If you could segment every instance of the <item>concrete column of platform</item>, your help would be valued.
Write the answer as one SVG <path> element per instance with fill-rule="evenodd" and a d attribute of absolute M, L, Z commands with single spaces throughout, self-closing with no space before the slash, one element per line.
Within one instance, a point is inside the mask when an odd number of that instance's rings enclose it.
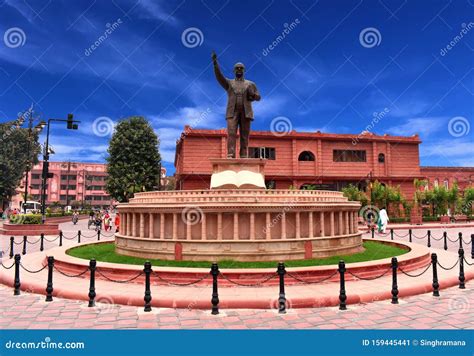
<path fill-rule="evenodd" d="M 131 236 L 132 226 L 132 217 L 131 213 L 126 213 L 127 216 L 126 221 L 126 234 L 127 236 Z"/>
<path fill-rule="evenodd" d="M 164 213 L 160 213 L 160 237 L 161 239 L 165 239 L 164 233 L 165 231 L 165 215 Z"/>
<path fill-rule="evenodd" d="M 313 213 L 311 210 L 309 213 L 308 219 L 309 223 L 309 227 L 308 232 L 309 230 L 309 236 L 307 237 L 312 238 L 314 236 L 313 219 Z"/>
<path fill-rule="evenodd" d="M 140 239 L 145 237 L 145 218 L 144 213 L 140 213 L 139 232 Z"/>
<path fill-rule="evenodd" d="M 341 210 L 338 215 L 339 215 L 339 219 L 337 231 L 338 236 L 339 235 L 343 235 L 344 233 L 344 222 L 342 221 L 343 219 L 343 213 Z"/>
<path fill-rule="evenodd" d="M 281 216 L 281 237 L 282 239 L 286 239 L 287 238 L 286 223 L 286 213 L 284 210 Z"/>
<path fill-rule="evenodd" d="M 191 240 L 192 238 L 192 234 L 191 236 L 192 230 L 191 231 L 192 227 L 192 226 L 186 218 L 186 240 Z"/>
<path fill-rule="evenodd" d="M 154 238 L 154 215 L 153 213 L 149 213 L 149 238 Z"/>
<path fill-rule="evenodd" d="M 121 234 L 126 235 L 127 231 L 126 226 L 126 218 L 127 214 L 126 213 L 122 213 L 121 216 L 119 230 Z"/>
<path fill-rule="evenodd" d="M 324 237 L 325 235 L 325 220 L 324 213 L 322 210 L 320 213 L 320 222 L 321 236 Z"/>
<path fill-rule="evenodd" d="M 355 234 L 358 230 L 358 212 L 354 211 L 353 214 L 353 230 Z"/>
<path fill-rule="evenodd" d="M 251 213 L 250 216 L 250 238 L 251 240 L 255 240 L 256 236 L 255 235 L 255 213 Z"/>
<path fill-rule="evenodd" d="M 223 231 L 222 230 L 222 213 L 218 213 L 217 218 L 217 238 L 218 240 L 222 240 Z"/>
<path fill-rule="evenodd" d="M 296 212 L 295 215 L 296 232 L 295 232 L 297 240 L 299 238 L 301 238 L 301 233 L 300 216 L 300 212 Z"/>
<path fill-rule="evenodd" d="M 345 224 L 344 233 L 347 234 L 345 235 L 350 234 L 350 228 L 349 215 L 350 215 L 348 211 L 345 211 L 345 216 L 344 220 Z"/>
<path fill-rule="evenodd" d="M 238 224 L 239 220 L 238 217 L 238 213 L 234 213 L 233 218 L 233 238 L 234 240 L 238 240 L 239 238 L 239 228 Z"/>
<path fill-rule="evenodd" d="M 268 212 L 266 212 L 266 223 L 265 236 L 266 240 L 270 240 L 271 238 L 271 214 Z"/>
<path fill-rule="evenodd" d="M 334 215 L 334 211 L 331 211 L 330 214 L 330 236 L 334 236 L 335 234 L 335 226 Z"/>
<path fill-rule="evenodd" d="M 206 218 L 206 214 L 203 212 L 201 216 L 201 240 L 207 240 L 207 233 Z"/>
<path fill-rule="evenodd" d="M 177 213 L 173 213 L 172 215 L 173 217 L 172 234 L 172 238 L 173 240 L 177 240 L 178 238 L 177 234 L 178 230 L 177 227 L 178 219 L 178 215 Z"/>
<path fill-rule="evenodd" d="M 136 222 L 137 224 L 137 213 L 132 213 L 132 231 L 131 236 L 132 236 L 136 237 L 137 235 Z"/>

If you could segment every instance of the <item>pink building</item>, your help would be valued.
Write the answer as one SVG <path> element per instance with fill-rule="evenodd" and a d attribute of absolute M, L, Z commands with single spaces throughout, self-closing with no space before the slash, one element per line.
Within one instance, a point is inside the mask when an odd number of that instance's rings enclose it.
<path fill-rule="evenodd" d="M 53 178 L 48 179 L 48 185 L 46 191 L 46 206 L 54 202 L 58 202 L 62 205 L 71 205 L 71 202 L 76 201 L 98 208 L 105 208 L 109 207 L 112 201 L 105 189 L 105 180 L 107 176 L 106 168 L 106 164 L 96 163 L 64 162 L 49 162 L 49 172 L 53 174 Z M 41 188 L 42 160 L 29 172 L 28 183 L 28 188 L 29 200 L 41 201 Z M 20 203 L 23 199 L 23 195 L 25 190 L 25 180 L 24 178 L 17 190 L 18 194 L 12 198 L 12 208 L 20 207 Z"/>

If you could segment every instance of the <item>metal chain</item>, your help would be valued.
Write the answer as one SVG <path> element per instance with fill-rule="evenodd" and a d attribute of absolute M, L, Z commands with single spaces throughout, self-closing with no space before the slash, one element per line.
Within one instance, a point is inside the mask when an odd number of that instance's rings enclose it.
<path fill-rule="evenodd" d="M 46 268 L 48 267 L 48 265 L 44 265 L 41 269 L 34 271 L 30 270 L 27 268 L 21 263 L 20 262 L 20 267 L 29 273 L 33 273 L 32 274 L 38 273 L 42 271 Z"/>
<path fill-rule="evenodd" d="M 118 283 L 127 283 L 133 281 L 145 273 L 142 271 L 138 274 L 135 276 L 129 279 L 125 280 L 115 280 L 105 275 L 98 269 L 96 269 L 96 272 L 101 276 L 107 280 L 111 282 Z"/>
<path fill-rule="evenodd" d="M 470 240 L 467 242 L 466 243 L 463 239 L 463 243 L 466 245 L 468 245 L 472 243 L 472 240 Z"/>
<path fill-rule="evenodd" d="M 459 241 L 459 238 L 452 240 L 448 237 L 447 236 L 447 240 L 448 240 L 453 243 L 455 243 Z"/>
<path fill-rule="evenodd" d="M 38 241 L 32 242 L 28 241 L 28 239 L 26 240 L 28 244 L 33 244 L 31 245 L 38 243 L 41 239 L 36 240 Z"/>
<path fill-rule="evenodd" d="M 392 268 L 390 266 L 385 272 L 378 276 L 374 277 L 361 277 L 353 273 L 349 270 L 347 270 L 348 273 L 354 277 L 359 279 L 361 280 L 365 280 L 369 281 L 370 280 L 374 280 L 382 277 L 386 275 Z"/>
<path fill-rule="evenodd" d="M 467 265 L 471 266 L 474 265 L 474 263 L 469 263 L 464 256 L 464 261 Z"/>
<path fill-rule="evenodd" d="M 8 267 L 3 264 L 3 262 L 0 262 L 1 266 L 7 270 L 12 269 L 10 268 L 14 267 L 15 263 L 14 263 L 10 266 Z"/>
<path fill-rule="evenodd" d="M 409 234 L 408 232 L 406 235 L 400 235 L 396 233 L 395 232 L 394 230 L 394 235 L 401 238 L 407 237 Z"/>
<path fill-rule="evenodd" d="M 55 266 L 54 265 L 54 269 L 60 273 L 61 274 L 67 277 L 74 278 L 79 277 L 83 275 L 90 270 L 88 269 L 90 268 L 88 268 L 82 272 L 78 274 L 74 275 L 71 275 L 64 272 L 60 270 Z"/>
<path fill-rule="evenodd" d="M 423 272 L 414 275 L 404 271 L 401 267 L 398 268 L 401 272 L 409 277 L 414 277 L 414 278 L 418 277 L 422 275 L 431 267 L 431 263 L 430 263 Z"/>
<path fill-rule="evenodd" d="M 432 234 L 431 238 L 436 241 L 440 241 L 445 237 L 443 236 L 439 237 L 441 238 L 435 238 Z"/>
<path fill-rule="evenodd" d="M 456 262 L 452 267 L 448 268 L 447 268 L 441 265 L 439 261 L 438 262 L 438 266 L 444 270 L 448 271 L 451 270 L 457 266 L 459 262 L 459 260 L 458 258 Z"/>
<path fill-rule="evenodd" d="M 116 235 L 114 233 L 110 235 L 101 234 L 101 237 L 106 237 L 106 238 L 110 237 L 114 237 Z"/>
<path fill-rule="evenodd" d="M 63 235 L 63 238 L 67 240 L 73 240 L 74 239 L 79 235 L 77 234 L 71 237 L 65 237 L 67 236 Z"/>
<path fill-rule="evenodd" d="M 14 244 L 17 245 L 22 245 L 23 243 L 23 241 L 17 242 L 13 241 Z"/>
<path fill-rule="evenodd" d="M 57 237 L 51 240 L 50 240 L 45 237 L 44 240 L 48 242 L 53 242 L 57 240 L 58 238 L 59 240 L 59 236 L 57 236 Z"/>
<path fill-rule="evenodd" d="M 427 233 L 425 235 L 421 236 L 420 237 L 415 235 L 416 234 L 411 233 L 413 234 L 411 235 L 417 239 L 423 239 L 428 236 Z"/>
<path fill-rule="evenodd" d="M 278 275 L 279 274 L 275 273 L 267 277 L 256 283 L 251 284 L 247 284 L 239 282 L 234 281 L 230 279 L 221 273 L 220 272 L 220 276 L 224 279 L 233 284 L 245 287 L 253 287 L 260 286 Z"/>
<path fill-rule="evenodd" d="M 184 283 L 178 283 L 172 282 L 162 278 L 157 272 L 153 271 L 151 272 L 161 281 L 170 285 L 181 286 L 188 286 L 196 284 L 200 282 L 206 278 L 210 276 L 210 274 L 207 274 L 207 273 L 197 280 L 192 282 Z"/>
<path fill-rule="evenodd" d="M 301 283 L 306 284 L 315 284 L 323 282 L 330 279 L 335 276 L 338 272 L 338 270 L 336 270 L 333 274 L 322 279 L 317 281 L 306 281 L 295 275 L 290 272 L 287 272 L 287 275 Z"/>
<path fill-rule="evenodd" d="M 81 233 L 81 237 L 86 238 L 93 238 L 97 237 L 97 235 L 93 235 L 89 236 L 83 235 Z"/>
<path fill-rule="evenodd" d="M 384 233 L 376 231 L 375 233 L 376 235 L 385 237 L 390 235 L 390 233 Z"/>

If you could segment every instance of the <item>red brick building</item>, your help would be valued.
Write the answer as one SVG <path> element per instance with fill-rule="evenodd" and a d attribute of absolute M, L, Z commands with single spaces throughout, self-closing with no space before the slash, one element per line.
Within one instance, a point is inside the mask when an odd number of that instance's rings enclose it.
<path fill-rule="evenodd" d="M 249 153 L 250 157 L 266 159 L 265 173 L 267 188 L 287 189 L 291 186 L 299 189 L 308 184 L 315 185 L 320 189 L 339 190 L 351 183 L 364 189 L 370 179 L 393 185 L 400 185 L 405 197 L 411 197 L 414 191 L 413 180 L 428 178 L 431 184 L 437 178 L 439 183 L 447 178 L 450 186 L 456 178 L 462 188 L 469 184 L 474 176 L 474 168 L 420 167 L 419 152 L 420 138 L 416 135 L 408 137 L 384 135 L 380 136 L 369 133 L 361 135 L 323 133 L 319 132 L 293 132 L 280 136 L 268 131 L 253 131 L 250 136 Z M 176 174 L 176 189 L 205 189 L 209 188 L 212 167 L 209 158 L 226 158 L 226 130 L 198 130 L 187 126 L 177 143 L 175 160 Z"/>

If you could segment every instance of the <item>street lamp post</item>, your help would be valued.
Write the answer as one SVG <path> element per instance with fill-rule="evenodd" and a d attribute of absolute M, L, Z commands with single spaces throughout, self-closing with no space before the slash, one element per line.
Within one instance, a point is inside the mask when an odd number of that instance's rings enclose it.
<path fill-rule="evenodd" d="M 42 224 L 44 224 L 46 220 L 45 212 L 46 198 L 46 190 L 48 178 L 50 178 L 49 173 L 49 137 L 51 122 L 67 122 L 67 129 L 77 130 L 79 121 L 73 119 L 73 115 L 69 113 L 67 119 L 55 119 L 49 118 L 47 124 L 47 130 L 46 141 L 44 150 L 43 155 L 43 162 L 42 183 L 41 202 L 41 206 Z"/>

